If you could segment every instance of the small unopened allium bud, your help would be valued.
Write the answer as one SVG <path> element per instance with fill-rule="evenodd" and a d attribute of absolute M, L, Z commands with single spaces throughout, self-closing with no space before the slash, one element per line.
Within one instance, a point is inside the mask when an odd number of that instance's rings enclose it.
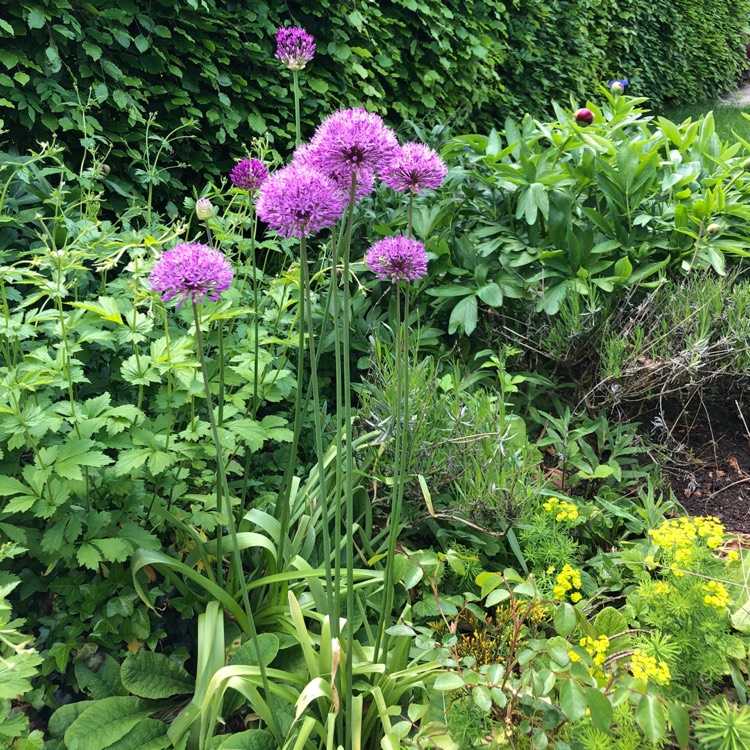
<path fill-rule="evenodd" d="M 110 166 L 106 163 L 101 165 L 100 170 L 102 174 L 106 176 L 110 174 L 111 170 Z"/>
<path fill-rule="evenodd" d="M 720 230 L 721 228 L 719 224 L 715 223 L 710 223 L 707 228 L 707 232 L 709 235 L 713 235 L 717 234 Z"/>
<path fill-rule="evenodd" d="M 205 221 L 213 217 L 215 214 L 214 206 L 208 198 L 199 198 L 195 204 L 195 213 L 199 220 Z"/>
<path fill-rule="evenodd" d="M 580 108 L 575 114 L 575 121 L 579 124 L 587 126 L 592 124 L 594 117 L 594 113 L 590 109 L 586 108 Z"/>

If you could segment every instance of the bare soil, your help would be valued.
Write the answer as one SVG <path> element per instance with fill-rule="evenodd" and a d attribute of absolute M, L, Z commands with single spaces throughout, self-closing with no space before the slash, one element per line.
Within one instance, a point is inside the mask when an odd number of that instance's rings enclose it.
<path fill-rule="evenodd" d="M 666 417 L 662 426 L 657 419 L 657 426 L 669 434 L 670 442 L 677 447 L 674 460 L 663 467 L 677 499 L 691 515 L 711 515 L 719 518 L 729 532 L 750 534 L 750 408 L 744 408 L 741 400 L 729 400 L 719 404 L 701 404 L 690 413 L 686 410 L 672 421 Z"/>

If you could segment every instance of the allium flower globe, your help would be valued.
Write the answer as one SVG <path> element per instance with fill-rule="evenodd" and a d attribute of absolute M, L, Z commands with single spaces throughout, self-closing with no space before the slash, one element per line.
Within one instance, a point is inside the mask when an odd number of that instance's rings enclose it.
<path fill-rule="evenodd" d="M 257 216 L 283 237 L 301 237 L 314 234 L 326 227 L 331 226 L 342 216 L 347 203 L 347 198 L 334 180 L 315 169 L 295 162 L 274 173 L 260 188 L 256 201 Z"/>
<path fill-rule="evenodd" d="M 403 145 L 397 155 L 388 164 L 382 172 L 381 177 L 384 183 L 395 190 L 419 194 L 429 190 L 438 188 L 442 183 L 447 173 L 447 165 L 434 150 L 423 144 L 410 142 Z"/>
<path fill-rule="evenodd" d="M 316 47 L 313 36 L 304 29 L 299 27 L 282 28 L 278 29 L 276 37 L 277 49 L 274 57 L 280 60 L 291 70 L 302 70 L 313 59 Z"/>
<path fill-rule="evenodd" d="M 352 175 L 356 176 L 358 181 L 366 179 L 366 173 L 380 174 L 390 161 L 397 155 L 399 148 L 398 142 L 393 131 L 384 124 L 381 117 L 362 108 L 339 110 L 325 118 L 316 131 L 311 141 L 309 154 L 316 167 L 325 173 L 337 175 L 340 179 L 351 180 Z"/>
<path fill-rule="evenodd" d="M 427 255 L 423 244 L 416 240 L 403 236 L 391 236 L 377 242 L 367 251 L 365 263 L 379 279 L 388 280 L 395 284 L 398 280 L 416 281 L 427 274 Z"/>
<path fill-rule="evenodd" d="M 373 191 L 375 183 L 375 176 L 370 170 L 363 170 L 358 173 L 358 178 L 355 187 L 355 202 L 359 200 Z M 293 158 L 294 163 L 306 166 L 321 171 L 317 165 L 316 153 L 310 144 L 302 144 L 295 150 Z M 337 172 L 326 172 L 327 176 L 333 179 L 348 199 L 351 183 L 351 175 L 342 170 Z"/>
<path fill-rule="evenodd" d="M 253 191 L 259 188 L 265 181 L 268 177 L 268 171 L 262 162 L 255 158 L 250 159 L 244 159 L 237 164 L 232 170 L 230 174 L 230 179 L 235 187 L 248 191 Z"/>
<path fill-rule="evenodd" d="M 212 300 L 218 300 L 221 294 L 230 288 L 233 271 L 227 258 L 219 251 L 199 243 L 180 243 L 163 254 L 153 267 L 149 279 L 150 286 L 155 291 L 161 293 L 161 297 L 166 302 L 178 296 L 178 307 L 186 300 L 194 302 L 202 301 L 207 297 Z"/>

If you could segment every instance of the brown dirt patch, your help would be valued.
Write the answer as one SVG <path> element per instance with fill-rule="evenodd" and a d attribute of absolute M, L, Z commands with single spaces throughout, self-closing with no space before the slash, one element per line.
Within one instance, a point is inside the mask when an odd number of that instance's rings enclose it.
<path fill-rule="evenodd" d="M 674 461 L 664 466 L 665 472 L 677 499 L 691 515 L 716 515 L 730 532 L 750 533 L 750 438 L 748 427 L 750 423 L 750 407 L 739 401 L 719 404 L 701 404 L 699 408 L 665 419 L 663 425 L 657 418 L 656 425 L 676 448 Z"/>

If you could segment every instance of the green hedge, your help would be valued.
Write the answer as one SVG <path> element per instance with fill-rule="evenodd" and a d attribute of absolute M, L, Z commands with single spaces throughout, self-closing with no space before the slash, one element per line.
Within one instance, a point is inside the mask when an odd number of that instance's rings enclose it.
<path fill-rule="evenodd" d="M 323 0 L 314 3 L 224 2 L 213 0 L 152 0 L 148 5 L 134 0 L 27 0 L 19 4 L 5 3 L 0 26 L 0 110 L 9 142 L 22 151 L 54 136 L 75 151 L 100 136 L 115 143 L 109 161 L 119 175 L 132 171 L 128 145 L 141 151 L 146 119 L 152 111 L 163 135 L 190 118 L 197 120 L 192 139 L 180 141 L 172 160 L 188 165 L 171 173 L 174 177 L 222 173 L 251 137 L 268 132 L 279 149 L 290 144 L 291 99 L 288 78 L 272 56 L 276 26 L 292 22 L 304 25 L 317 37 L 319 54 L 305 77 L 303 112 L 308 131 L 323 111 L 339 105 L 363 104 L 384 113 L 394 122 L 409 119 L 456 119 L 481 129 L 520 108 L 540 113 L 551 99 L 591 95 L 598 81 L 624 76 L 633 82 L 632 92 L 649 96 L 656 103 L 702 98 L 732 87 L 743 65 L 745 33 L 736 20 L 750 15 L 750 0 L 591 0 L 515 0 L 506 4 L 497 0 L 367 0 L 356 5 Z M 82 119 L 80 103 L 90 103 L 85 124 Z"/>

